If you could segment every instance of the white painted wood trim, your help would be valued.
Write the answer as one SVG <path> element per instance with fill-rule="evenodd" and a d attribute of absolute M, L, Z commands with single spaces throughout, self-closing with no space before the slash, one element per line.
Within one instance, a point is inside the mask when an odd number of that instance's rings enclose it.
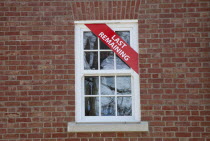
<path fill-rule="evenodd" d="M 75 24 L 85 24 L 100 23 L 136 23 L 139 21 L 137 20 L 88 20 L 84 21 L 74 21 Z"/>
<path fill-rule="evenodd" d="M 68 125 L 68 132 L 145 132 L 149 131 L 148 122 L 130 123 L 103 123 L 99 124 L 89 123 L 81 123 L 69 122 Z"/>

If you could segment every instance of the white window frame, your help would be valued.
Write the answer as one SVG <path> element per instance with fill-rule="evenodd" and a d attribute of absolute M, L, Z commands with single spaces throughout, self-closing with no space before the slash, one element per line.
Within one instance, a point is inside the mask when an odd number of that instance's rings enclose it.
<path fill-rule="evenodd" d="M 78 123 L 120 123 L 135 122 L 139 122 L 141 121 L 140 110 L 140 91 L 139 76 L 135 71 L 131 69 L 127 70 L 84 70 L 84 55 L 82 55 L 83 51 L 83 32 L 86 31 L 91 31 L 83 24 L 94 23 L 106 23 L 111 29 L 119 31 L 122 30 L 129 30 L 130 32 L 130 46 L 138 53 L 139 48 L 138 47 L 138 20 L 108 20 L 106 21 L 75 21 L 75 93 L 76 91 L 75 100 L 76 105 L 75 114 L 75 121 Z M 132 116 L 114 116 L 116 117 L 108 116 L 84 116 L 84 107 L 85 107 L 82 93 L 83 93 L 84 88 L 84 84 L 83 79 L 85 75 L 96 75 L 96 71 L 98 71 L 97 75 L 112 75 L 112 76 L 120 74 L 125 75 L 131 75 L 132 83 L 131 81 L 132 89 Z"/>

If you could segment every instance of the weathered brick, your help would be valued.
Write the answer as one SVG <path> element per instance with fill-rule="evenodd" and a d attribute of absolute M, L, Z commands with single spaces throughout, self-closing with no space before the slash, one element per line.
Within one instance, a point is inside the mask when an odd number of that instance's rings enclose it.
<path fill-rule="evenodd" d="M 0 2 L 0 41 L 0 96 L 1 116 L 0 133 L 0 139 L 5 140 L 32 140 L 55 141 L 59 140 L 84 141 L 93 141 L 97 140 L 110 141 L 135 141 L 139 140 L 144 141 L 180 141 L 184 140 L 195 141 L 207 141 L 210 132 L 209 125 L 209 88 L 210 67 L 209 62 L 209 31 L 208 22 L 209 0 L 170 0 L 125 0 L 116 1 L 112 0 L 90 1 L 80 0 L 76 1 L 68 0 L 63 1 L 56 0 L 52 1 L 4 1 Z M 109 20 L 132 19 L 138 19 L 139 33 L 139 53 L 141 111 L 141 118 L 146 121 L 150 121 L 149 127 L 150 131 L 145 133 L 137 132 L 131 133 L 127 132 L 119 133 L 112 132 L 102 133 L 66 133 L 67 122 L 75 120 L 75 94 L 74 85 L 75 81 L 74 38 L 74 20 L 103 20 L 105 19 Z"/>

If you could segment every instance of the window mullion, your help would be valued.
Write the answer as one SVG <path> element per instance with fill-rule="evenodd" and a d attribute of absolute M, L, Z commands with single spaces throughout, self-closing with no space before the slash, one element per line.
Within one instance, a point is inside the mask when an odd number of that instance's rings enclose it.
<path fill-rule="evenodd" d="M 116 59 L 116 54 L 113 50 L 114 54 L 114 70 L 118 69 L 116 68 L 116 64 L 117 66 L 116 62 L 117 64 Z M 115 32 L 115 31 L 114 30 L 114 32 Z"/>
<path fill-rule="evenodd" d="M 98 93 L 99 97 L 99 116 L 101 116 L 101 76 L 99 76 L 99 95 Z"/>
<path fill-rule="evenodd" d="M 98 70 L 100 70 L 100 64 L 101 66 L 100 61 L 100 40 L 101 39 L 97 38 L 98 42 Z"/>
<path fill-rule="evenodd" d="M 116 112 L 115 110 L 115 116 L 117 116 L 117 91 L 116 78 L 116 74 L 115 77 L 115 108 Z"/>

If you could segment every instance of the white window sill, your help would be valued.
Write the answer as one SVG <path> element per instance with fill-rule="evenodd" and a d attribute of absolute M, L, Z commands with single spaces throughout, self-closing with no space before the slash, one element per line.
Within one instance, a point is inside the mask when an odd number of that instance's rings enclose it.
<path fill-rule="evenodd" d="M 133 131 L 140 132 L 144 132 L 149 131 L 148 126 L 148 122 L 130 123 L 81 123 L 69 122 L 68 125 L 68 132 L 135 132 Z"/>

